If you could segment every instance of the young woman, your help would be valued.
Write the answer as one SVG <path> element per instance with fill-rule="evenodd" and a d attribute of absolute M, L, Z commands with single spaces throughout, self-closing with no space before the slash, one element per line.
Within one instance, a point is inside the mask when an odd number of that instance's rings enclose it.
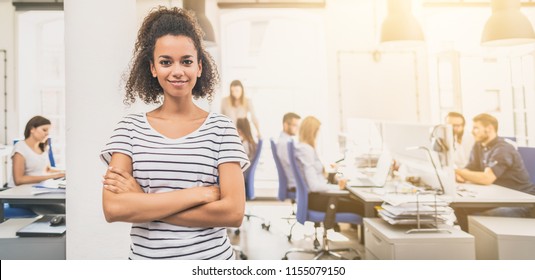
<path fill-rule="evenodd" d="M 244 88 L 242 84 L 239 80 L 233 80 L 230 85 L 230 96 L 223 98 L 221 106 L 221 113 L 229 117 L 236 123 L 238 118 L 248 118 L 248 114 L 249 114 L 257 132 L 257 137 L 260 138 L 260 133 L 258 121 L 251 101 L 250 99 L 245 97 L 245 93 Z"/>
<path fill-rule="evenodd" d="M 218 114 L 205 112 L 193 103 L 192 98 L 211 98 L 218 79 L 218 75 L 213 60 L 203 47 L 202 32 L 192 13 L 183 9 L 160 7 L 146 17 L 138 33 L 132 66 L 127 80 L 125 101 L 133 103 L 137 97 L 147 103 L 156 103 L 164 97 L 161 106 L 150 112 L 128 115 L 119 122 L 109 142 L 101 153 L 101 157 L 109 166 L 103 181 L 103 208 L 106 220 L 110 222 L 120 221 L 133 223 L 130 235 L 132 240 L 130 259 L 233 259 L 233 250 L 224 227 L 238 227 L 242 223 L 245 201 L 243 172 L 249 163 L 233 123 L 226 117 Z"/>
<path fill-rule="evenodd" d="M 252 135 L 250 124 L 248 119 L 244 118 L 239 118 L 236 122 L 236 126 L 238 134 L 239 135 L 243 145 L 245 151 L 248 157 L 251 162 L 253 161 L 253 158 L 256 152 L 257 144 L 254 139 Z"/>
<path fill-rule="evenodd" d="M 316 152 L 316 142 L 321 123 L 318 119 L 312 116 L 307 116 L 301 123 L 299 131 L 299 143 L 296 147 L 296 156 L 302 165 L 304 176 L 309 188 L 309 209 L 320 211 L 325 211 L 328 204 L 328 197 L 320 194 L 332 190 L 337 190 L 341 189 L 338 185 L 328 184 L 324 167 Z M 363 214 L 363 208 L 348 197 L 349 198 L 339 198 L 338 203 L 338 212 L 351 212 L 359 214 Z"/>
<path fill-rule="evenodd" d="M 48 152 L 49 147 L 48 142 L 49 131 L 51 126 L 51 121 L 41 116 L 35 116 L 28 121 L 25 128 L 24 135 L 25 139 L 17 142 L 14 146 L 12 154 L 12 174 L 7 187 L 15 187 L 19 185 L 39 183 L 48 179 L 57 179 L 65 177 L 65 172 L 51 167 Z M 14 204 L 10 207 L 26 208 L 31 210 L 38 214 L 61 214 L 65 213 L 65 204 L 38 205 Z"/>
<path fill-rule="evenodd" d="M 51 121 L 41 116 L 36 116 L 28 121 L 25 128 L 24 135 L 25 139 L 16 143 L 12 153 L 12 159 L 13 173 L 8 187 L 13 187 L 25 184 L 33 184 L 41 182 L 48 179 L 54 179 L 61 178 L 65 176 L 64 172 L 51 167 L 48 152 L 48 139 Z"/>

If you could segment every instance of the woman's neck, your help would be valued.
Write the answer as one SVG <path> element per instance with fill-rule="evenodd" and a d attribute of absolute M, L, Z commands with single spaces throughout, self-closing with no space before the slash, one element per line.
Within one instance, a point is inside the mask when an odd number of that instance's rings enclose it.
<path fill-rule="evenodd" d="M 30 137 L 24 140 L 28 146 L 34 150 L 40 150 L 39 147 L 40 142 L 36 140 L 30 136 Z"/>
<path fill-rule="evenodd" d="M 166 118 L 180 117 L 183 118 L 196 118 L 200 111 L 203 111 L 195 105 L 190 97 L 178 98 L 170 98 L 166 97 L 163 103 L 160 107 L 153 111 L 155 113 L 161 117 Z"/>

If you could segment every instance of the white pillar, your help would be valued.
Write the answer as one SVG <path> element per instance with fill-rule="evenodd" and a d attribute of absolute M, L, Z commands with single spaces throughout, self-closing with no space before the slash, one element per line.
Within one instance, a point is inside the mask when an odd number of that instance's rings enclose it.
<path fill-rule="evenodd" d="M 113 1 L 101 0 L 83 1 L 65 0 L 64 8 L 65 17 L 66 93 L 66 127 L 67 148 L 66 153 L 68 185 L 67 198 L 67 259 L 126 259 L 129 249 L 129 224 L 121 223 L 107 224 L 103 216 L 101 194 L 101 177 L 106 170 L 99 158 L 99 154 L 116 124 L 125 113 L 123 102 L 123 92 L 120 88 L 122 77 L 128 66 L 131 56 L 138 25 L 136 15 L 136 0 L 117 0 Z"/>

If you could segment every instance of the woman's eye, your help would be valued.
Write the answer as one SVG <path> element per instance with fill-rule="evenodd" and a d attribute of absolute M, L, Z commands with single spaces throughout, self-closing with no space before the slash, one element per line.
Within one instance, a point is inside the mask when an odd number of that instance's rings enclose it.
<path fill-rule="evenodd" d="M 160 61 L 160 64 L 164 66 L 170 65 L 171 63 L 171 61 L 167 60 L 164 60 Z"/>
<path fill-rule="evenodd" d="M 191 65 L 193 62 L 193 60 L 184 60 L 183 63 L 187 65 Z"/>

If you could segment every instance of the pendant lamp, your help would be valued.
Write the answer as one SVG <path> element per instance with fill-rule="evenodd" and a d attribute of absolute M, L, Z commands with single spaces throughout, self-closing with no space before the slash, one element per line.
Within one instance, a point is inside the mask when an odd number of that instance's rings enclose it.
<path fill-rule="evenodd" d="M 183 8 L 194 11 L 198 22 L 201 28 L 205 34 L 203 39 L 208 46 L 217 44 L 216 43 L 214 30 L 205 13 L 205 0 L 183 0 Z"/>
<path fill-rule="evenodd" d="M 411 0 L 388 0 L 388 12 L 386 17 L 382 24 L 380 41 L 382 45 L 388 44 L 394 46 L 414 46 L 423 44 L 424 40 L 424 36 L 420 25 L 414 16 L 411 11 Z"/>
<path fill-rule="evenodd" d="M 520 12 L 520 0 L 492 0 L 491 4 L 492 8 L 492 14 L 485 24 L 481 40 L 481 44 L 484 46 L 511 46 L 535 42 L 535 34 L 532 25 L 526 16 Z"/>

